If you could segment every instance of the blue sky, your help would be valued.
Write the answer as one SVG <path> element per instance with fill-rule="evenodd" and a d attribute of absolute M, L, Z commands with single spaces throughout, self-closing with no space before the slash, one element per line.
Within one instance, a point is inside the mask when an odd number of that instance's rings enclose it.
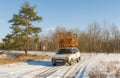
<path fill-rule="evenodd" d="M 55 27 L 59 26 L 63 26 L 67 28 L 77 28 L 81 30 L 82 30 L 86 29 L 89 23 L 96 22 L 101 23 L 105 21 L 109 22 L 107 23 L 112 23 L 116 24 L 119 29 L 120 27 L 120 0 L 1 0 L 0 3 L 0 26 L 1 24 L 0 33 L 0 40 L 6 36 L 4 35 L 6 35 L 11 32 L 11 29 L 8 28 L 11 26 L 8 22 L 12 17 L 12 16 L 14 13 L 18 13 L 20 8 L 25 1 L 31 2 L 30 3 L 31 5 L 35 5 L 37 6 L 35 10 L 38 14 L 39 15 L 43 17 L 43 21 L 39 23 L 34 23 L 38 26 L 39 26 L 45 30 L 42 30 L 47 32 L 49 30 L 53 31 Z"/>

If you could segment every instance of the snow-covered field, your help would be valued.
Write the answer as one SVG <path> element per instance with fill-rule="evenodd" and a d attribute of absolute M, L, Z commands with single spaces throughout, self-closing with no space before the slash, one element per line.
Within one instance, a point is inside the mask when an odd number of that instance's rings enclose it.
<path fill-rule="evenodd" d="M 120 54 L 99 54 L 95 56 L 96 57 L 91 58 L 87 64 L 85 69 L 84 76 L 83 78 L 120 78 Z"/>
<path fill-rule="evenodd" d="M 108 54 L 110 55 L 105 54 L 101 54 L 91 53 L 92 54 L 86 53 L 81 53 L 81 61 L 78 63 L 73 64 L 75 65 L 69 66 L 63 66 L 65 65 L 59 66 L 52 66 L 52 64 L 50 60 L 44 60 L 32 61 L 24 62 L 13 64 L 0 65 L 0 78 L 75 78 L 73 77 L 78 78 L 120 78 L 120 54 Z M 47 53 L 45 54 L 54 55 L 54 53 L 45 52 Z"/>

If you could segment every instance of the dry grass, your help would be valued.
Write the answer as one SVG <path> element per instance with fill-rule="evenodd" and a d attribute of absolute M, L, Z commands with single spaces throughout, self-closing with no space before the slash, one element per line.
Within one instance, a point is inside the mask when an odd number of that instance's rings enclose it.
<path fill-rule="evenodd" d="M 100 71 L 98 67 L 96 67 L 92 70 L 94 71 L 92 71 L 88 74 L 89 76 L 89 78 L 107 78 L 107 74 L 104 73 Z"/>
<path fill-rule="evenodd" d="M 24 62 L 30 60 L 37 60 L 48 59 L 52 58 L 50 56 L 43 54 L 45 55 L 30 55 L 26 56 L 22 54 L 15 54 L 14 57 L 8 57 L 0 58 L 0 64 L 8 64 L 20 62 Z"/>
<path fill-rule="evenodd" d="M 120 78 L 120 68 L 116 70 L 115 76 L 116 78 Z"/>
<path fill-rule="evenodd" d="M 103 71 L 101 71 L 99 66 L 94 67 L 91 72 L 89 72 L 88 76 L 89 74 L 89 78 L 107 78 L 107 75 L 112 76 L 116 78 L 120 78 L 120 68 L 115 65 L 119 65 L 120 63 L 119 61 L 115 61 L 107 62 L 101 61 L 100 64 L 104 66 L 102 67 L 105 67 Z M 109 73 L 112 73 L 110 72 L 115 72 L 113 74 L 109 75 Z"/>
<path fill-rule="evenodd" d="M 0 54 L 4 54 L 6 52 L 4 51 L 0 51 Z"/>

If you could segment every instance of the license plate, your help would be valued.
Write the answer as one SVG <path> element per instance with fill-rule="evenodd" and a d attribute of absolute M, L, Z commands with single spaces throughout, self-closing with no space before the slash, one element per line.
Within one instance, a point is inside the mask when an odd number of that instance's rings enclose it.
<path fill-rule="evenodd" d="M 63 62 L 63 60 L 56 60 L 56 62 Z"/>

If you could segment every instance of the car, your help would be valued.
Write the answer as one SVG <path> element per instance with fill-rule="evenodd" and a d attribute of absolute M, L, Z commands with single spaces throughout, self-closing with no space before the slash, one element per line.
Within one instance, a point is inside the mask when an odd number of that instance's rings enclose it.
<path fill-rule="evenodd" d="M 59 63 L 61 63 L 67 65 L 72 65 L 75 61 L 78 62 L 80 61 L 80 54 L 79 50 L 75 47 L 63 47 L 65 48 L 61 48 L 57 51 L 59 52 L 56 52 L 56 53 L 52 58 L 51 60 L 53 65 L 54 66 Z"/>

